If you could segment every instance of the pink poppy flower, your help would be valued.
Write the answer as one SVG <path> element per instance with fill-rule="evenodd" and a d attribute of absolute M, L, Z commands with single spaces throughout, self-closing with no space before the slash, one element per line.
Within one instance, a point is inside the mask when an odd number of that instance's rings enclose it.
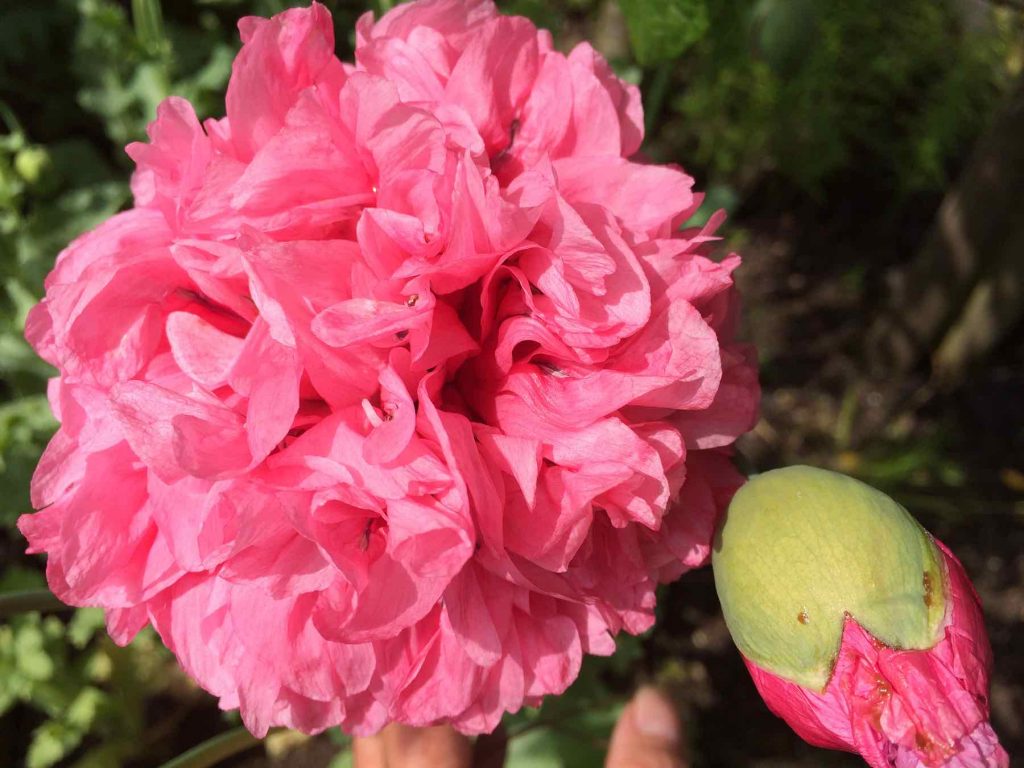
<path fill-rule="evenodd" d="M 240 22 L 243 47 L 235 60 L 223 119 L 200 122 L 186 100 L 163 102 L 145 144 L 132 144 L 134 206 L 72 243 L 60 256 L 26 330 L 38 353 L 60 370 L 49 396 L 61 424 L 32 481 L 35 512 L 19 521 L 32 551 L 46 553 L 49 585 L 63 601 L 105 608 L 111 635 L 122 644 L 150 623 L 192 677 L 259 735 L 278 724 L 315 732 L 336 725 L 366 735 L 393 721 L 419 725 L 449 721 L 466 733 L 491 730 L 505 713 L 566 690 L 586 654 L 610 654 L 619 631 L 642 632 L 653 623 L 656 584 L 706 562 L 717 515 L 742 480 L 729 461 L 729 447 L 755 420 L 758 389 L 752 351 L 734 342 L 736 256 L 717 263 L 706 256 L 718 218 L 699 230 L 679 230 L 701 202 L 682 170 L 630 160 L 642 141 L 640 98 L 586 43 L 565 57 L 526 19 L 501 16 L 489 1 L 422 0 L 358 22 L 355 64 L 336 59 L 330 14 L 320 5 Z"/>

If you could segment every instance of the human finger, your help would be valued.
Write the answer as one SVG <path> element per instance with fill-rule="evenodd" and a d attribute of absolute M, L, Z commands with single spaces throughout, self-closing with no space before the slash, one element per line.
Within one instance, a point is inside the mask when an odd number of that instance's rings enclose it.
<path fill-rule="evenodd" d="M 607 768 L 686 768 L 681 755 L 681 726 L 673 705 L 664 695 L 654 688 L 644 687 L 639 690 L 620 717 L 613 734 L 606 764 Z"/>
<path fill-rule="evenodd" d="M 384 740 L 382 734 L 378 734 L 368 737 L 358 737 L 354 738 L 352 747 L 354 768 L 388 768 Z"/>
<path fill-rule="evenodd" d="M 472 749 L 469 739 L 448 726 L 440 726 L 417 728 L 397 724 L 393 724 L 382 731 L 386 758 L 386 768 L 470 768 Z"/>

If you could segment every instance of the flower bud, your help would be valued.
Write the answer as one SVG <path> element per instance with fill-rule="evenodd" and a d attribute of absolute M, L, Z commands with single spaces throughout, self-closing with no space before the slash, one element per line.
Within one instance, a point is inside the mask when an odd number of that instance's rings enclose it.
<path fill-rule="evenodd" d="M 766 704 L 804 739 L 814 745 L 859 753 L 872 768 L 979 768 L 1009 765 L 989 722 L 988 683 L 992 659 L 979 601 L 959 561 L 890 497 L 850 477 L 804 466 L 770 471 L 751 480 L 735 496 L 718 533 L 713 554 L 715 582 L 729 629 Z"/>
<path fill-rule="evenodd" d="M 43 182 L 47 176 L 53 173 L 53 162 L 49 153 L 43 146 L 31 146 L 21 149 L 14 157 L 14 167 L 19 176 L 29 185 L 37 185 Z"/>

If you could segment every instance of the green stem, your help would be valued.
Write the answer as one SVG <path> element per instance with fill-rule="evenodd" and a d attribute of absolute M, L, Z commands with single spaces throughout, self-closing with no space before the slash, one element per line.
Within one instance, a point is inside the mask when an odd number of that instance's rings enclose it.
<path fill-rule="evenodd" d="M 654 70 L 650 85 L 646 89 L 647 101 L 644 106 L 645 118 L 645 135 L 650 136 L 662 113 L 667 95 L 675 62 L 671 60 L 663 62 Z"/>
<path fill-rule="evenodd" d="M 23 134 L 23 130 L 21 125 L 14 112 L 5 101 L 0 100 L 0 118 L 7 128 L 8 134 L 12 135 L 19 134 Z"/>
<path fill-rule="evenodd" d="M 210 768 L 221 761 L 245 751 L 259 744 L 260 740 L 253 736 L 243 727 L 238 727 L 210 739 L 202 743 L 164 764 L 161 768 Z"/>
<path fill-rule="evenodd" d="M 153 51 L 160 49 L 166 42 L 160 0 L 132 0 L 132 16 L 136 35 L 143 46 Z"/>
<path fill-rule="evenodd" d="M 5 619 L 17 614 L 34 611 L 43 612 L 56 612 L 74 609 L 63 603 L 49 591 L 40 589 L 5 593 L 0 593 L 0 619 Z"/>

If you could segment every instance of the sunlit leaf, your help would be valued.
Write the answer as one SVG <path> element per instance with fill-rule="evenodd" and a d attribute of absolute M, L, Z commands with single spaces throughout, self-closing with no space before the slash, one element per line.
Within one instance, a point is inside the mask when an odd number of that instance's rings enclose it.
<path fill-rule="evenodd" d="M 58 762 L 81 741 L 81 735 L 59 723 L 54 721 L 48 721 L 38 728 L 34 734 L 28 752 L 26 763 L 27 768 L 48 768 Z"/>

